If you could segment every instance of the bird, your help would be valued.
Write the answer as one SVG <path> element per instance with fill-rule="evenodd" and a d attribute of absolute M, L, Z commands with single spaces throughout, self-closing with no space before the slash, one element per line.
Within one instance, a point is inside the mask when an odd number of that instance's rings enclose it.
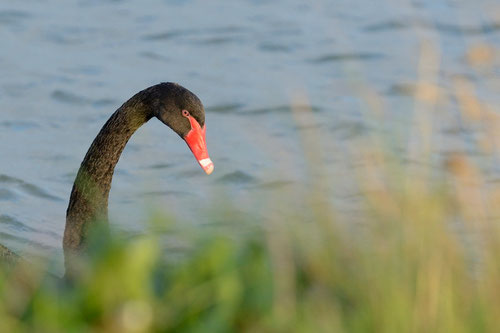
<path fill-rule="evenodd" d="M 66 276 L 70 275 L 75 266 L 76 257 L 85 252 L 88 244 L 89 230 L 94 226 L 101 224 L 107 226 L 108 216 L 108 199 L 115 167 L 125 146 L 136 130 L 151 119 L 156 118 L 169 127 L 185 141 L 199 164 L 206 174 L 211 174 L 215 167 L 207 152 L 206 138 L 205 111 L 202 103 L 196 95 L 179 84 L 171 82 L 162 82 L 140 91 L 129 99 L 114 112 L 103 126 L 91 144 L 79 168 L 72 188 L 66 213 L 66 221 L 63 239 L 63 247 Z M 19 260 L 20 257 L 5 247 L 0 245 L 0 260 L 11 262 Z"/>

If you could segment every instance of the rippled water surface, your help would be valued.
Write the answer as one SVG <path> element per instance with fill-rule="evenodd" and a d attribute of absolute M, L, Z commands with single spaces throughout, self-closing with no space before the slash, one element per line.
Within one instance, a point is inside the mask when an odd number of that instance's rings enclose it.
<path fill-rule="evenodd" d="M 42 250 L 60 252 L 67 202 L 76 171 L 90 143 L 110 114 L 137 91 L 161 81 L 179 82 L 197 94 L 207 109 L 207 142 L 216 170 L 210 177 L 204 175 L 184 143 L 169 129 L 156 120 L 150 121 L 131 138 L 117 167 L 110 198 L 110 217 L 117 228 L 139 233 L 147 227 L 144 223 L 152 210 L 159 209 L 194 224 L 204 224 L 200 213 L 230 198 L 242 214 L 256 213 L 274 191 L 298 192 L 309 184 L 307 158 L 319 150 L 325 176 L 334 180 L 335 186 L 326 190 L 325 196 L 338 203 L 341 210 L 348 212 L 356 208 L 355 177 L 358 153 L 350 144 L 375 133 L 393 138 L 391 150 L 404 154 L 412 143 L 411 130 L 422 107 L 414 99 L 422 75 L 432 91 L 445 97 L 422 108 L 433 117 L 433 134 L 430 163 L 440 163 L 447 155 L 456 151 L 474 151 L 474 137 L 480 129 L 466 129 L 460 119 L 457 102 L 453 95 L 456 77 L 465 77 L 474 87 L 479 99 L 498 113 L 500 85 L 499 81 L 500 7 L 497 1 L 426 0 L 404 1 L 339 0 L 335 1 L 180 1 L 47 1 L 2 1 L 0 10 L 0 242 L 21 253 L 32 254 Z M 492 186 L 499 185 L 499 160 L 478 156 L 478 162 Z M 487 53 L 479 53 L 479 63 L 471 66 L 471 49 L 484 47 Z M 408 156 L 407 163 L 419 163 Z"/>

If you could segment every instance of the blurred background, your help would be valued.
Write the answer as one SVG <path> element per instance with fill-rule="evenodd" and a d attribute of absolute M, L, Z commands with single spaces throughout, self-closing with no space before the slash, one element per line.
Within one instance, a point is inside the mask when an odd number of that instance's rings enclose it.
<path fill-rule="evenodd" d="M 61 242 L 69 193 L 78 167 L 92 140 L 112 112 L 139 90 L 162 81 L 176 81 L 200 96 L 206 108 L 208 150 L 216 166 L 213 175 L 206 177 L 181 139 L 155 119 L 140 129 L 128 144 L 117 167 L 110 196 L 110 218 L 114 227 L 132 234 L 144 232 L 150 211 L 159 210 L 194 226 L 222 222 L 224 213 L 207 220 L 205 212 L 231 201 L 231 211 L 239 216 L 265 217 L 264 207 L 272 205 L 278 213 L 308 205 L 304 197 L 312 186 L 336 211 L 354 221 L 363 216 L 363 191 L 368 191 L 365 168 L 377 164 L 377 158 L 365 152 L 379 149 L 395 157 L 416 176 L 442 180 L 451 158 L 465 152 L 482 175 L 481 185 L 488 190 L 500 186 L 499 140 L 500 64 L 500 6 L 496 0 L 330 1 L 203 1 L 199 0 L 93 1 L 1 1 L 0 7 L 0 242 L 25 256 L 62 255 Z M 287 192 L 292 198 L 280 205 L 268 199 Z"/>

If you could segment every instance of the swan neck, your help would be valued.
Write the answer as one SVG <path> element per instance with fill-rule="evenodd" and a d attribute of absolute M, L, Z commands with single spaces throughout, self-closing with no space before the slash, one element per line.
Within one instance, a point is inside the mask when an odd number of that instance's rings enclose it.
<path fill-rule="evenodd" d="M 66 258 L 69 252 L 78 251 L 84 247 L 90 226 L 100 222 L 106 224 L 108 216 L 107 212 L 109 192 L 115 167 L 126 144 L 135 131 L 152 117 L 149 107 L 139 99 L 136 95 L 119 108 L 109 119 L 102 128 L 90 147 L 82 162 L 73 186 L 67 211 L 65 232 L 64 233 L 63 246 Z"/>

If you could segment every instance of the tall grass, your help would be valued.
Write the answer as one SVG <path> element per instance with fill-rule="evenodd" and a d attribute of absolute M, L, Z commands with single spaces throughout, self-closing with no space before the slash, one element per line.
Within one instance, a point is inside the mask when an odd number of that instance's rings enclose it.
<path fill-rule="evenodd" d="M 497 332 L 500 322 L 500 187 L 489 184 L 472 157 L 459 151 L 449 156 L 437 170 L 423 172 L 405 164 L 384 149 L 384 138 L 370 138 L 370 148 L 360 143 L 354 148 L 365 158 L 365 166 L 358 175 L 365 209 L 362 223 L 352 224 L 349 217 L 338 213 L 323 196 L 324 179 L 314 176 L 322 173 L 317 150 L 308 149 L 306 159 L 310 161 L 312 186 L 304 195 L 306 211 L 286 201 L 287 195 L 276 195 L 264 223 L 258 224 L 235 220 L 236 228 L 196 231 L 176 227 L 178 235 L 188 240 L 189 247 L 174 259 L 162 250 L 163 246 L 154 232 L 126 241 L 97 233 L 91 240 L 88 257 L 80 259 L 80 273 L 71 283 L 57 280 L 49 275 L 44 264 L 23 262 L 13 268 L 0 268 L 0 332 L 71 332 L 75 331 L 118 332 L 178 331 L 195 332 Z M 474 89 L 465 78 L 457 78 L 452 96 L 458 103 L 464 124 L 485 126 L 477 135 L 477 150 L 498 161 L 500 117 L 475 97 Z M 415 83 L 416 128 L 419 143 L 410 153 L 423 158 L 429 155 L 432 137 L 428 110 L 435 106 L 440 95 L 439 89 L 427 80 Z M 362 90 L 368 105 L 379 107 L 378 97 L 368 90 Z M 311 147 L 316 140 L 313 133 L 301 138 L 305 147 Z M 288 205 L 287 213 L 273 211 L 272 205 Z M 297 123 L 313 114 L 294 112 Z M 423 78 L 433 77 L 428 73 Z"/>
<path fill-rule="evenodd" d="M 218 231 L 194 235 L 189 231 L 192 247 L 174 260 L 164 260 L 161 245 L 153 235 L 139 237 L 127 242 L 97 236 L 91 244 L 89 256 L 82 264 L 80 274 L 73 283 L 62 283 L 47 275 L 43 266 L 23 264 L 0 274 L 0 332 L 30 331 L 47 332 L 88 331 L 123 332 L 162 331 L 193 331 L 214 332 L 235 331 L 388 332 L 495 332 L 500 325 L 499 264 L 500 233 L 495 223 L 472 221 L 460 223 L 456 220 L 470 208 L 453 193 L 440 186 L 425 193 L 381 193 L 374 195 L 370 223 L 353 231 L 322 211 L 315 212 L 315 218 L 306 223 L 292 217 L 273 220 L 273 227 L 252 230 L 236 236 Z M 393 200 L 391 209 L 378 201 Z"/>

